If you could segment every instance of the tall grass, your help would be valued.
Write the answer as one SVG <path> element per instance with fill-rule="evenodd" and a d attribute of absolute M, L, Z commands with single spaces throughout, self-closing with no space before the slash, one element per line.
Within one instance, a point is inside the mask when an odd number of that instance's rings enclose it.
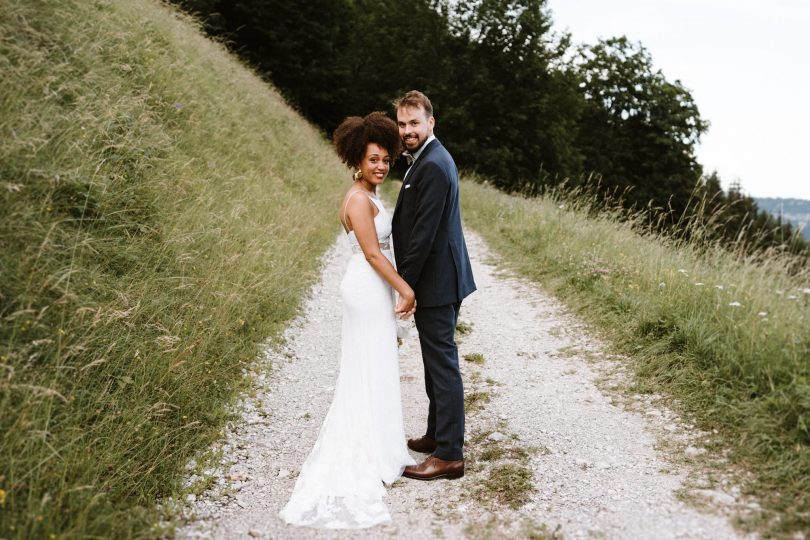
<path fill-rule="evenodd" d="M 796 269 L 795 260 L 771 252 L 748 256 L 717 246 L 698 245 L 654 235 L 641 236 L 636 231 L 646 224 L 619 219 L 619 212 L 594 213 L 591 202 L 554 193 L 531 199 L 506 195 L 479 183 L 465 181 L 462 186 L 465 221 L 491 244 L 505 263 L 557 295 L 605 333 L 620 350 L 631 356 L 640 390 L 660 392 L 678 399 L 682 410 L 697 421 L 701 428 L 718 431 L 717 444 L 731 449 L 730 460 L 755 474 L 747 489 L 764 501 L 773 519 L 768 526 L 771 532 L 810 529 L 810 268 Z"/>
<path fill-rule="evenodd" d="M 184 463 L 214 438 L 260 342 L 284 328 L 315 275 L 319 257 L 338 229 L 332 216 L 348 176 L 321 136 L 289 109 L 275 92 L 227 54 L 224 48 L 201 37 L 193 23 L 154 0 L 0 0 L 0 391 L 0 538 L 147 537 L 154 534 L 155 498 L 176 492 Z"/>

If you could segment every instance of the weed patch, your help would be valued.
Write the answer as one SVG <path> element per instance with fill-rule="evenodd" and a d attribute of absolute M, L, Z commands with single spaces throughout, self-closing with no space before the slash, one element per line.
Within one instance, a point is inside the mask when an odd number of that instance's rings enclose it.
<path fill-rule="evenodd" d="M 471 334 L 473 330 L 473 325 L 462 321 L 459 321 L 456 326 L 456 334 L 459 336 L 465 336 Z"/>
<path fill-rule="evenodd" d="M 484 408 L 487 403 L 489 403 L 491 398 L 489 392 L 481 391 L 475 391 L 466 393 L 464 401 L 465 401 L 465 411 L 468 413 L 473 413 Z"/>
<path fill-rule="evenodd" d="M 634 371 L 633 388 L 676 398 L 681 413 L 695 419 L 698 429 L 717 432 L 732 464 L 755 473 L 745 490 L 759 494 L 764 508 L 770 512 L 770 534 L 780 534 L 810 529 L 810 423 L 806 403 L 810 403 L 810 338 L 807 322 L 810 317 L 810 268 L 798 266 L 797 261 L 774 250 L 754 255 L 655 235 L 639 220 L 622 221 L 618 214 L 598 210 L 592 202 L 556 192 L 530 199 L 507 195 L 480 184 L 464 180 L 461 187 L 465 222 L 484 237 L 501 263 L 555 293 L 582 317 L 602 330 L 619 352 L 627 356 Z M 574 350 L 560 350 L 560 356 L 574 355 Z"/>

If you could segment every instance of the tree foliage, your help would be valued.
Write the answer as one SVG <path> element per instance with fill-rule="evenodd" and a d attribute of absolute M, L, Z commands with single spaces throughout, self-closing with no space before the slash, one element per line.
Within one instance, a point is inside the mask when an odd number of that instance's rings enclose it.
<path fill-rule="evenodd" d="M 654 69 L 650 55 L 641 45 L 632 43 L 623 37 L 600 40 L 596 45 L 582 47 L 577 55 L 576 66 L 586 104 L 580 122 L 578 143 L 585 157 L 585 169 L 600 173 L 606 186 L 619 188 L 631 203 L 643 207 L 651 201 L 673 214 L 674 219 L 678 219 L 686 208 L 691 193 L 703 170 L 695 158 L 695 146 L 709 125 L 700 117 L 697 106 L 690 93 L 679 81 L 668 82 L 660 70 Z"/>
<path fill-rule="evenodd" d="M 534 194 L 563 181 L 577 186 L 598 179 L 595 189 L 605 194 L 620 194 L 628 208 L 648 208 L 671 227 L 693 217 L 695 195 L 712 190 L 713 180 L 704 178 L 694 150 L 708 128 L 689 90 L 679 81 L 668 81 L 642 45 L 621 36 L 574 48 L 568 35 L 554 33 L 546 0 L 310 0 L 172 0 L 201 15 L 208 31 L 223 38 L 270 79 L 300 112 L 330 134 L 344 117 L 379 110 L 390 111 L 390 101 L 407 90 L 419 88 L 432 98 L 437 122 L 437 133 L 462 169 L 476 172 L 504 190 Z M 735 209 L 726 211 L 751 226 L 741 225 L 748 235 L 755 229 L 777 242 L 784 234 L 769 236 L 762 231 L 780 225 L 740 194 L 728 193 L 721 198 Z M 730 221 L 723 238 L 734 228 Z"/>

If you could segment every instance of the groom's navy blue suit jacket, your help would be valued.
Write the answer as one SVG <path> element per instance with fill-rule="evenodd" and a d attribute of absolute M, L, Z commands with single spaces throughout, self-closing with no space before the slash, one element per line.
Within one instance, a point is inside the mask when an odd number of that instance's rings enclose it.
<path fill-rule="evenodd" d="M 398 197 L 392 222 L 393 243 L 398 272 L 415 291 L 418 306 L 433 307 L 457 303 L 476 289 L 461 225 L 458 172 L 451 156 L 437 139 L 432 139 L 427 145 L 408 171 Z"/>

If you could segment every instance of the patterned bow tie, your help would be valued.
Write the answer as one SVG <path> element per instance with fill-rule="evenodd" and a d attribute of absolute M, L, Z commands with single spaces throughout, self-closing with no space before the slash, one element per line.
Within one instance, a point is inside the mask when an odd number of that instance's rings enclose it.
<path fill-rule="evenodd" d="M 412 164 L 414 160 L 414 156 L 407 151 L 405 151 L 401 154 L 405 157 L 408 167 Z"/>

